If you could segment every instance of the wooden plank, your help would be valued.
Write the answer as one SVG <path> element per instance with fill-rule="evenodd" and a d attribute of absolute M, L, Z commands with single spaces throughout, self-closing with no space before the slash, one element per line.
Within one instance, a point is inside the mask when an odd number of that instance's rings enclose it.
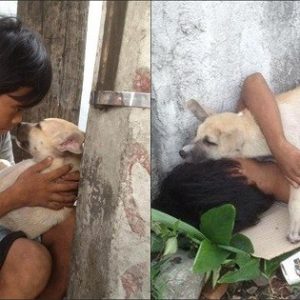
<path fill-rule="evenodd" d="M 100 61 L 99 71 L 97 83 L 96 90 L 114 90 L 115 79 L 118 68 L 120 51 L 122 42 L 125 19 L 126 15 L 127 3 L 129 1 L 106 1 L 106 14 L 104 26 L 103 38 Z"/>
<path fill-rule="evenodd" d="M 28 27 L 40 33 L 48 51 L 51 59 L 53 70 L 53 79 L 51 88 L 48 94 L 42 102 L 38 106 L 31 109 L 24 114 L 24 121 L 29 121 L 34 122 L 49 117 L 59 117 L 68 120 L 77 124 L 78 122 L 82 89 L 85 47 L 88 9 L 88 1 L 18 1 L 18 7 L 17 14 Z M 17 161 L 24 158 L 24 154 L 16 149 L 15 154 Z"/>

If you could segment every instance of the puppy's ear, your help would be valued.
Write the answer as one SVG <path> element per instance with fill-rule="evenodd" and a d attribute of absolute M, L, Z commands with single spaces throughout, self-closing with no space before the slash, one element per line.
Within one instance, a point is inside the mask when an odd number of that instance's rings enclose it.
<path fill-rule="evenodd" d="M 84 135 L 76 132 L 61 138 L 59 142 L 56 147 L 60 152 L 63 152 L 68 151 L 77 154 L 81 154 L 83 151 L 83 149 Z"/>
<path fill-rule="evenodd" d="M 185 102 L 185 108 L 186 108 L 191 111 L 196 118 L 202 122 L 210 115 L 213 114 L 206 111 L 196 100 L 192 99 L 191 99 Z"/>

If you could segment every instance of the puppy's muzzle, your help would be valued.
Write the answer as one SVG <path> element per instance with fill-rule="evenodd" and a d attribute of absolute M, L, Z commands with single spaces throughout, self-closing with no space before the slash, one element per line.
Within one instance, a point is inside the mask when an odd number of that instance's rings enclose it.
<path fill-rule="evenodd" d="M 190 163 L 197 163 L 207 159 L 207 157 L 206 153 L 199 144 L 200 143 L 193 143 L 185 146 L 179 151 L 179 154 L 184 161 Z"/>
<path fill-rule="evenodd" d="M 179 151 L 179 155 L 180 155 L 182 159 L 186 160 L 190 160 L 192 157 L 193 150 L 195 146 L 194 144 L 190 144 L 185 146 Z"/>
<path fill-rule="evenodd" d="M 20 147 L 24 149 L 27 149 L 29 146 L 29 141 L 28 137 L 29 135 L 30 127 L 29 123 L 22 122 L 17 126 L 16 133 L 16 139 L 19 144 Z"/>

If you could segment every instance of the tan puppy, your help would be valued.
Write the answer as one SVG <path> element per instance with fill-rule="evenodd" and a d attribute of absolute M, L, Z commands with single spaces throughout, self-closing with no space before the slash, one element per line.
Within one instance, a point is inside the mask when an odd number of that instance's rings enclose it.
<path fill-rule="evenodd" d="M 84 133 L 78 129 L 76 125 L 61 119 L 49 118 L 35 124 L 29 123 L 22 123 L 18 129 L 16 138 L 19 146 L 31 154 L 34 158 L 25 160 L 15 165 L 6 168 L 0 171 L 0 192 L 4 190 L 14 183 L 20 174 L 33 165 L 49 156 L 53 157 L 53 162 L 51 166 L 45 170 L 46 173 L 63 165 L 72 163 L 73 167 L 72 171 L 79 170 L 80 164 L 80 160 L 83 149 Z M 45 232 L 58 223 L 62 222 L 68 215 L 73 208 L 64 208 L 60 210 L 56 210 L 40 207 L 24 207 L 12 211 L 8 213 L 0 219 L 0 224 L 13 231 L 21 230 L 30 238 L 34 238 Z"/>
<path fill-rule="evenodd" d="M 250 112 L 246 109 L 239 113 L 232 113 L 228 112 L 209 115 L 205 111 L 195 100 L 188 100 L 187 106 L 202 123 L 199 125 L 196 136 L 191 144 L 184 146 L 179 153 L 186 161 L 198 161 L 202 159 L 213 159 L 226 158 L 247 157 L 270 156 L 271 153 L 263 135 Z M 291 91 L 276 96 L 286 138 L 296 147 L 300 148 L 300 89 L 299 87 Z M 288 238 L 291 242 L 296 242 L 300 241 L 300 189 L 296 189 L 291 186 L 289 203 L 290 223 Z"/>

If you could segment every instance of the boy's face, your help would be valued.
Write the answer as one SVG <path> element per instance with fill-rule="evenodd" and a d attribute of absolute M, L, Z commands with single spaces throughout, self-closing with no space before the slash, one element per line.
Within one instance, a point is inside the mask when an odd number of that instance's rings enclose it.
<path fill-rule="evenodd" d="M 12 97 L 17 96 L 23 96 L 27 94 L 31 91 L 31 88 L 27 87 L 22 87 L 17 90 L 13 92 L 5 94 L 0 95 L 0 135 L 9 131 L 22 121 L 22 112 L 24 108 L 20 102 L 17 101 Z"/>

